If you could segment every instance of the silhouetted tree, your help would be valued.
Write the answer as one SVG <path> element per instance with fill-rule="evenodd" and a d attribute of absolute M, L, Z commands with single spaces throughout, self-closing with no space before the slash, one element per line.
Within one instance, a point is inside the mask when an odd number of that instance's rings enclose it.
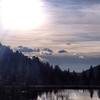
<path fill-rule="evenodd" d="M 18 51 L 14 52 L 8 47 L 1 44 L 0 45 L 0 85 L 18 85 L 22 86 L 35 85 L 76 85 L 74 86 L 81 85 L 87 85 L 85 86 L 93 85 L 100 86 L 100 65 L 99 65 L 95 67 L 92 66 L 87 70 L 80 73 L 74 72 L 76 71 L 70 72 L 69 68 L 68 70 L 66 70 L 62 71 L 60 67 L 57 65 L 53 66 L 48 63 L 48 62 L 46 63 L 42 62 L 39 58 L 34 56 L 31 58 L 28 57 L 23 55 L 22 53 Z"/>

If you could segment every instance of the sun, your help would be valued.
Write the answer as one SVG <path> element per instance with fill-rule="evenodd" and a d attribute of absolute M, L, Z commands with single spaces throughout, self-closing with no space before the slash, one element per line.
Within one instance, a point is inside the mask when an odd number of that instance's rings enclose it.
<path fill-rule="evenodd" d="M 22 30 L 20 31 L 31 30 L 37 28 L 43 24 L 46 18 L 45 19 L 45 14 L 43 8 L 43 3 L 39 0 L 1 0 L 0 7 L 0 16 L 1 24 L 4 30 L 11 30 L 11 31 L 15 30 L 19 31 Z"/>

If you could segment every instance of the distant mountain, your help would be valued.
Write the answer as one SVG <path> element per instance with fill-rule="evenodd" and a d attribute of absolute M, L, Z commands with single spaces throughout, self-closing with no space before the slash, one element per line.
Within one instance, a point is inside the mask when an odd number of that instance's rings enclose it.
<path fill-rule="evenodd" d="M 48 62 L 53 65 L 59 65 L 62 70 L 67 70 L 69 67 L 71 71 L 76 70 L 74 71 L 81 72 L 84 68 L 85 70 L 89 68 L 90 65 L 94 65 L 93 66 L 100 64 L 99 58 L 100 60 L 100 54 L 97 53 L 96 55 L 92 55 L 93 53 L 92 54 L 86 53 L 88 54 L 82 53 L 74 52 L 63 49 L 59 49 L 58 51 L 55 51 L 50 48 L 45 48 L 33 47 L 35 48 L 24 46 L 19 46 L 15 48 L 14 47 L 13 51 L 18 51 L 22 53 L 26 56 L 30 57 L 31 59 L 34 55 L 35 56 L 39 57 L 42 61 L 47 62 Z"/>
<path fill-rule="evenodd" d="M 21 52 L 26 55 L 27 54 L 28 55 L 29 54 L 30 56 L 30 52 L 32 54 L 32 52 L 35 56 L 35 54 L 38 55 L 36 54 L 41 55 L 52 55 L 53 54 L 53 50 L 48 48 L 40 48 L 42 49 L 38 48 L 32 48 L 20 46 L 19 46 L 15 48 L 14 47 L 14 51 L 18 51 Z M 31 55 L 31 56 L 32 56 L 33 55 Z"/>
<path fill-rule="evenodd" d="M 22 86 L 35 85 L 75 85 L 73 86 L 82 85 L 90 86 L 91 85 L 100 86 L 100 65 L 93 67 L 91 65 L 90 69 L 87 70 L 80 73 L 76 73 L 75 71 L 71 72 L 70 73 L 70 69 L 62 71 L 59 67 L 58 65 L 53 66 L 48 63 L 46 63 L 42 62 L 39 58 L 34 56 L 31 58 L 28 57 L 23 55 L 22 53 L 18 51 L 14 52 L 8 47 L 1 44 L 0 45 L 0 85 L 18 85 Z"/>
<path fill-rule="evenodd" d="M 53 54 L 53 50 L 52 50 L 48 48 L 42 48 L 40 53 L 43 55 L 52 55 Z"/>
<path fill-rule="evenodd" d="M 15 51 L 24 52 L 33 52 L 34 50 L 30 48 L 21 46 L 16 47 L 18 48 L 14 48 Z"/>
<path fill-rule="evenodd" d="M 55 83 L 59 84 L 59 82 L 57 83 L 54 78 L 56 77 L 57 81 L 58 79 L 60 80 L 58 76 L 58 75 L 55 74 L 56 67 L 52 68 L 54 67 L 52 66 L 48 63 L 41 62 L 41 60 L 38 60 L 40 59 L 34 56 L 31 58 L 28 57 L 23 55 L 22 53 L 18 51 L 14 52 L 8 47 L 1 44 L 0 47 L 0 85 L 25 85 L 27 84 L 32 85 L 36 84 L 34 85 L 44 84 L 42 85 L 49 84 L 57 84 Z M 59 69 L 58 67 L 59 71 L 61 71 L 60 68 Z"/>

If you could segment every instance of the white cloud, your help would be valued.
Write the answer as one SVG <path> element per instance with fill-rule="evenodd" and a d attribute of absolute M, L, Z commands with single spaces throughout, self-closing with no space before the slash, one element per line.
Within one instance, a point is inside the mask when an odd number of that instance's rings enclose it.
<path fill-rule="evenodd" d="M 79 0 L 57 0 L 51 0 L 49 1 L 45 0 L 42 2 L 45 2 L 44 8 L 48 17 L 48 20 L 43 27 L 42 25 L 41 28 L 35 29 L 30 32 L 22 33 L 16 32 L 12 33 L 13 35 L 11 36 L 8 31 L 6 35 L 2 35 L 0 32 L 0 40 L 4 41 L 2 42 L 4 43 L 15 46 L 18 45 L 23 45 L 27 47 L 28 46 L 36 48 L 50 48 L 54 50 L 59 50 L 60 48 L 64 48 L 68 50 L 73 51 L 73 47 L 75 51 L 82 52 L 86 51 L 87 53 L 87 49 L 92 48 L 98 51 L 99 46 L 95 41 L 99 43 L 100 39 L 100 1 L 98 0 L 90 0 L 92 1 L 86 0 L 85 1 Z M 69 40 L 71 44 L 75 44 L 76 43 L 80 45 L 66 45 L 66 43 L 69 43 Z M 85 46 L 87 43 L 89 47 Z M 91 46 L 91 47 L 89 46 L 90 44 Z M 91 49 L 90 53 L 92 51 Z M 84 44 L 84 48 L 83 46 Z M 94 45 L 91 45 L 92 44 Z M 97 48 L 94 48 L 95 47 Z"/>

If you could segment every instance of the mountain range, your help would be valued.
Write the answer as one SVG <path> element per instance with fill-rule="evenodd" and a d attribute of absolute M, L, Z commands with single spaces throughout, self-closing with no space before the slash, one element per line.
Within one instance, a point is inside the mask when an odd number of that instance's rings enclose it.
<path fill-rule="evenodd" d="M 72 72 L 70 72 L 70 69 L 66 70 L 61 70 L 61 68 L 57 65 L 54 66 L 49 64 L 48 62 L 42 62 L 39 58 L 34 56 L 31 58 L 28 57 L 24 55 L 20 52 L 18 51 L 14 52 L 13 50 L 8 47 L 1 44 L 0 45 L 0 85 L 18 85 L 22 86 L 31 85 L 98 85 L 99 87 L 100 83 L 100 78 L 99 80 L 100 74 L 100 65 L 94 67 L 92 66 L 87 70 L 83 71 L 79 73 L 74 71 Z"/>

